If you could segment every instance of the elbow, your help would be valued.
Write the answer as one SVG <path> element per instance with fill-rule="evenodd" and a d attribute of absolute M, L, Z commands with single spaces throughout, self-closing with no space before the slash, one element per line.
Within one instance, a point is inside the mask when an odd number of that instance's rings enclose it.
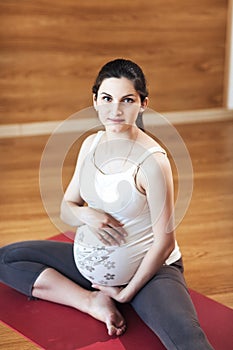
<path fill-rule="evenodd" d="M 65 200 L 63 197 L 60 207 L 60 216 L 64 215 L 65 207 L 65 205 L 67 205 Z"/>
<path fill-rule="evenodd" d="M 68 223 L 66 218 L 62 212 L 60 212 L 60 217 L 61 221 L 67 224 L 70 224 Z"/>
<path fill-rule="evenodd" d="M 167 260 L 175 248 L 175 240 L 172 239 L 167 246 L 165 250 L 165 255 L 164 253 L 165 257 L 164 255 L 164 260 Z"/>
<path fill-rule="evenodd" d="M 64 198 L 63 199 L 60 206 L 60 219 L 65 223 L 72 226 L 72 223 L 71 225 L 70 220 L 67 212 L 68 208 L 68 205 Z"/>
<path fill-rule="evenodd" d="M 66 222 L 67 218 L 66 220 L 65 209 L 65 202 L 64 197 L 63 199 L 60 206 L 60 218 L 63 222 L 68 223 Z"/>
<path fill-rule="evenodd" d="M 60 208 L 60 218 L 64 223 L 74 227 L 78 226 L 82 224 L 82 222 L 78 219 L 73 210 L 74 210 L 72 206 L 72 202 L 66 201 L 63 197 Z"/>
<path fill-rule="evenodd" d="M 172 243 L 171 243 L 168 249 L 168 256 L 170 256 L 170 255 L 173 251 L 175 248 L 175 241 Z"/>

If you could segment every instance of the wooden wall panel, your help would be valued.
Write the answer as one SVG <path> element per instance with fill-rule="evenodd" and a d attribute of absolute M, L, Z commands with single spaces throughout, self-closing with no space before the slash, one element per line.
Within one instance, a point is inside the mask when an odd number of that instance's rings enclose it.
<path fill-rule="evenodd" d="M 65 119 L 74 112 L 91 105 L 91 89 L 94 77 L 102 64 L 113 58 L 122 57 L 133 59 L 143 67 L 148 79 L 151 100 L 150 107 L 159 111 L 183 110 L 220 107 L 223 103 L 223 83 L 227 6 L 227 0 L 133 0 L 110 0 L 103 2 L 95 0 L 0 0 L 0 122 L 4 124 Z"/>

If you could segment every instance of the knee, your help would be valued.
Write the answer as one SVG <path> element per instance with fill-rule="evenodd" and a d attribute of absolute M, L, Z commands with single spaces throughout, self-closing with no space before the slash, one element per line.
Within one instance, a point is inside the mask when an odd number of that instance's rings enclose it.
<path fill-rule="evenodd" d="M 8 258 L 9 251 L 10 249 L 10 244 L 9 246 L 5 246 L 0 248 L 0 281 L 4 283 L 4 282 L 8 281 L 9 277 L 9 266 L 11 262 L 11 259 Z"/>
<path fill-rule="evenodd" d="M 15 255 L 16 248 L 14 243 L 1 247 L 0 250 L 0 277 L 4 275 L 6 270 L 8 270 L 8 267 L 11 266 L 11 263 L 14 263 L 18 261 L 17 257 Z"/>
<path fill-rule="evenodd" d="M 6 263 L 16 262 L 21 261 L 28 260 L 33 253 L 32 251 L 31 253 L 31 247 L 33 247 L 30 241 L 23 241 L 21 242 L 11 243 L 11 244 L 4 246 L 0 249 L 0 260 L 3 264 Z"/>
<path fill-rule="evenodd" d="M 15 259 L 12 259 L 12 254 L 10 253 L 14 252 L 15 248 L 15 244 L 13 244 L 15 243 L 4 246 L 0 248 L 0 263 L 4 265 L 6 263 L 10 262 Z"/>
<path fill-rule="evenodd" d="M 0 248 L 0 278 L 5 276 L 5 274 L 10 274 L 9 269 L 10 268 L 15 268 L 17 264 L 21 264 L 21 265 L 25 262 L 26 258 L 25 254 L 23 253 L 23 249 L 19 249 L 21 248 L 21 243 L 13 243 L 8 245 L 7 245 Z"/>
<path fill-rule="evenodd" d="M 0 249 L 0 264 L 3 265 L 5 264 L 7 253 L 9 250 L 10 245 L 2 247 Z"/>

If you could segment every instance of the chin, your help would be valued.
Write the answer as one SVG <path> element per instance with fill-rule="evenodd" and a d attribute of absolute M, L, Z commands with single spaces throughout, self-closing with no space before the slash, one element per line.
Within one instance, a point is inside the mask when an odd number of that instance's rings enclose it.
<path fill-rule="evenodd" d="M 106 128 L 107 131 L 118 133 L 127 131 L 130 128 L 129 125 L 119 124 L 113 124 L 115 125 L 110 124 L 112 125 L 107 125 Z"/>

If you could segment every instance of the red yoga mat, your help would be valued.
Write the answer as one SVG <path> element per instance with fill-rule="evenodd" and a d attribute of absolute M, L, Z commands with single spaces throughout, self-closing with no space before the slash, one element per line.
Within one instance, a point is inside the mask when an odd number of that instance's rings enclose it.
<path fill-rule="evenodd" d="M 30 301 L 23 295 L 0 283 L 0 315 L 2 322 L 18 332 L 43 349 L 50 350 L 74 350 L 78 349 L 89 350 L 135 350 L 139 349 L 150 350 L 165 350 L 159 339 L 140 319 L 133 310 L 130 305 L 122 305 L 121 310 L 127 322 L 127 331 L 122 337 L 108 337 L 104 324 L 83 313 L 68 307 L 40 300 Z M 200 322 L 210 342 L 215 350 L 232 350 L 233 346 L 233 310 L 202 295 L 190 289 L 190 293 L 198 314 Z M 68 237 L 62 234 L 51 238 L 54 240 L 65 241 L 69 241 Z"/>

